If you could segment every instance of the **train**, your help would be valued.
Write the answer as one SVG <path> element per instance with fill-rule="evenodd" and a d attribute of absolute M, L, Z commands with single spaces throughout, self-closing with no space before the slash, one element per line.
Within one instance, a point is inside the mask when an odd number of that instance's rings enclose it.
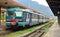
<path fill-rule="evenodd" d="M 6 26 L 9 27 L 23 27 L 36 25 L 40 23 L 46 22 L 49 21 L 49 18 L 42 14 L 40 14 L 36 12 L 34 12 L 28 9 L 16 8 L 7 8 L 6 15 Z"/>

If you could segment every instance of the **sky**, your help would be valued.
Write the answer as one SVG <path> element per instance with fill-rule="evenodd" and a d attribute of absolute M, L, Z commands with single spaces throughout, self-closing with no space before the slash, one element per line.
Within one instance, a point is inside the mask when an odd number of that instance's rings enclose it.
<path fill-rule="evenodd" d="M 45 14 L 54 16 L 50 8 L 49 8 L 49 5 L 47 3 L 46 0 L 13 0 L 26 6 L 29 6 L 30 8 L 32 8 L 38 11 L 43 12 Z M 34 4 L 38 4 L 38 5 L 34 5 Z M 41 8 L 41 7 L 43 7 Z M 40 6 L 39 5 L 40 5 Z M 44 7 L 45 6 L 45 7 Z M 47 10 L 48 9 L 48 10 Z"/>
<path fill-rule="evenodd" d="M 47 0 L 31 0 L 43 5 L 48 6 L 47 2 L 45 1 Z M 15 0 L 13 1 L 19 2 L 19 0 Z"/>
<path fill-rule="evenodd" d="M 33 0 L 31 1 L 36 1 L 38 3 L 43 5 L 48 6 L 47 2 L 45 1 L 47 0 Z"/>

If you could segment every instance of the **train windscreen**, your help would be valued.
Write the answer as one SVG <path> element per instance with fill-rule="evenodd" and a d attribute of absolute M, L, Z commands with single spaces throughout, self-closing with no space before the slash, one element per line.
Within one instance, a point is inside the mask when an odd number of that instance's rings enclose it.
<path fill-rule="evenodd" d="M 21 17 L 22 16 L 22 12 L 15 12 L 17 17 Z"/>

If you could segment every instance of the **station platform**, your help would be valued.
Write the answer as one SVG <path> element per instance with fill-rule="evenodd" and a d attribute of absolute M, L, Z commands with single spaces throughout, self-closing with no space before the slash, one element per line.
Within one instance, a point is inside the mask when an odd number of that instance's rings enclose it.
<path fill-rule="evenodd" d="M 58 21 L 56 21 L 50 29 L 48 33 L 47 31 L 47 34 L 43 37 L 60 37 L 60 24 L 59 26 Z"/>

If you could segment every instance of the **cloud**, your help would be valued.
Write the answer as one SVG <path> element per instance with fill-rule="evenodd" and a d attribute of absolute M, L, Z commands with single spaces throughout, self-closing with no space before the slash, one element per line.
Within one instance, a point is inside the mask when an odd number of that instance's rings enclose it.
<path fill-rule="evenodd" d="M 38 2 L 38 3 L 43 5 L 48 6 L 47 2 L 45 1 L 47 0 L 31 0 L 37 2 Z"/>

